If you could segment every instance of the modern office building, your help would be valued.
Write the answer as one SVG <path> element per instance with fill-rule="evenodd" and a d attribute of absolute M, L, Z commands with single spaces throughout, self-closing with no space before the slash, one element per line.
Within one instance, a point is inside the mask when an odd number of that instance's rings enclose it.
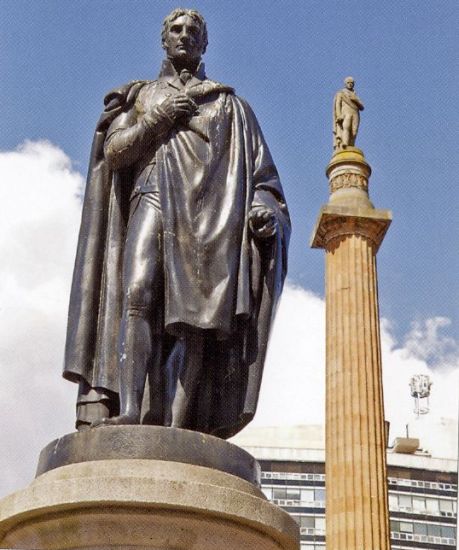
<path fill-rule="evenodd" d="M 425 447 L 420 439 L 413 437 L 396 438 L 393 445 L 388 450 L 388 475 L 392 549 L 452 550 L 456 548 L 457 478 L 457 439 L 455 422 L 443 420 L 428 428 L 435 431 L 434 437 L 439 444 L 439 453 L 433 448 Z M 233 440 L 242 446 L 259 460 L 262 468 L 262 488 L 267 497 L 290 513 L 301 527 L 301 550 L 325 550 L 325 458 L 323 429 L 319 426 L 301 426 L 290 428 L 248 428 Z"/>

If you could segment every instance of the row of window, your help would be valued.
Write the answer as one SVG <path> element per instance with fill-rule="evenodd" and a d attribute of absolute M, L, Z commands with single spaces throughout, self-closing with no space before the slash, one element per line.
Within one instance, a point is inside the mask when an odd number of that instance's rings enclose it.
<path fill-rule="evenodd" d="M 435 490 L 452 491 L 457 491 L 457 484 L 425 481 L 401 478 L 388 477 L 389 484 Z M 325 481 L 325 474 L 299 473 L 277 472 L 262 472 L 261 477 L 263 479 L 295 480 L 312 481 Z"/>
<path fill-rule="evenodd" d="M 436 497 L 425 497 L 420 495 L 416 495 L 396 493 L 389 492 L 389 510 L 399 510 L 418 513 L 448 517 L 454 517 L 457 510 L 456 501 L 451 499 Z"/>
<path fill-rule="evenodd" d="M 261 474 L 261 479 L 272 479 L 287 480 L 320 481 L 325 482 L 325 474 L 299 473 L 275 472 L 267 472 L 263 471 Z"/>
<path fill-rule="evenodd" d="M 394 540 L 398 540 L 414 542 L 419 542 L 425 544 L 432 544 L 431 548 L 436 548 L 440 545 L 448 545 L 456 547 L 456 539 L 452 538 L 447 538 L 422 535 L 405 533 L 401 533 L 393 532 L 390 537 Z"/>
<path fill-rule="evenodd" d="M 310 483 L 305 483 L 306 487 L 290 487 L 271 485 L 264 485 L 262 489 L 268 499 L 281 506 L 299 506 L 315 508 L 325 508 L 326 488 L 309 486 L 313 482 L 322 482 L 326 479 L 324 474 L 308 474 L 273 472 L 262 472 L 262 479 L 277 480 L 302 480 Z M 415 521 L 396 520 L 391 520 L 391 539 L 398 541 L 403 545 L 403 541 L 427 543 L 451 545 L 455 545 L 456 531 L 454 526 Z M 434 496 L 425 496 L 417 494 L 396 493 L 389 491 L 389 508 L 392 510 L 446 517 L 455 517 L 457 510 L 456 502 L 453 498 Z M 298 524 L 302 535 L 325 535 L 325 517 L 321 515 L 291 514 Z M 414 487 L 433 490 L 453 491 L 457 489 L 457 485 L 395 478 L 389 478 L 390 484 L 408 487 Z M 301 541 L 301 550 L 325 550 L 325 543 L 313 541 Z M 393 548 L 401 548 L 400 545 Z"/>
<path fill-rule="evenodd" d="M 304 489 L 299 487 L 295 488 L 281 487 L 272 487 L 264 486 L 261 488 L 268 499 L 277 501 L 280 500 L 291 500 L 300 502 L 303 506 L 309 503 L 318 502 L 324 503 L 326 493 L 324 488 L 308 488 Z"/>
<path fill-rule="evenodd" d="M 415 487 L 426 489 L 436 490 L 453 491 L 457 491 L 458 486 L 455 484 L 425 481 L 408 479 L 388 477 L 388 483 L 390 484 L 402 486 Z"/>
<path fill-rule="evenodd" d="M 456 535 L 456 529 L 454 526 L 429 523 L 423 522 L 390 520 L 390 526 L 391 532 L 406 533 L 430 536 L 455 539 Z"/>
<path fill-rule="evenodd" d="M 415 495 L 389 492 L 389 506 L 390 510 L 404 511 L 416 513 L 447 517 L 452 517 L 456 514 L 457 508 L 456 501 L 452 499 L 437 497 L 425 497 L 421 495 Z M 262 489 L 267 498 L 274 501 L 294 501 L 300 505 L 307 506 L 313 503 L 325 503 L 326 493 L 325 488 L 275 487 L 264 486 Z"/>
<path fill-rule="evenodd" d="M 449 525 L 443 525 L 423 522 L 391 520 L 390 525 L 391 533 L 407 533 L 417 535 L 422 535 L 430 537 L 439 537 L 449 539 L 456 539 L 456 527 Z M 292 514 L 293 519 L 297 522 L 300 527 L 310 529 L 321 533 L 325 531 L 325 516 L 319 516 Z M 311 534 L 317 534 L 312 531 Z"/>

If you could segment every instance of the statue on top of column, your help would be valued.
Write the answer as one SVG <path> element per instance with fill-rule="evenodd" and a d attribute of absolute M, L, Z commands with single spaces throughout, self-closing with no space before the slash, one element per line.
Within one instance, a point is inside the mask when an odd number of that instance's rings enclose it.
<path fill-rule="evenodd" d="M 349 146 L 354 146 L 358 130 L 360 119 L 360 111 L 364 111 L 364 106 L 360 99 L 354 91 L 355 80 L 350 76 L 344 79 L 345 87 L 337 92 L 334 99 L 333 115 L 334 119 L 333 127 L 334 141 L 334 150 L 336 151 L 344 149 Z"/>

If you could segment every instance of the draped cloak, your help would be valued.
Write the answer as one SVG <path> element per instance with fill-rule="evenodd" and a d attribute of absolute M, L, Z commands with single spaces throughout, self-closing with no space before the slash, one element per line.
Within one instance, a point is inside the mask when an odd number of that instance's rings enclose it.
<path fill-rule="evenodd" d="M 248 105 L 228 88 L 212 81 L 204 80 L 194 97 L 203 115 L 198 121 L 207 139 L 186 127 L 172 129 L 157 148 L 155 166 L 163 223 L 163 264 L 164 268 L 163 305 L 154 315 L 161 320 L 162 339 L 171 343 L 186 326 L 203 331 L 206 336 L 201 380 L 194 401 L 194 429 L 224 437 L 230 437 L 244 427 L 255 414 L 269 334 L 286 273 L 290 222 L 284 196 L 277 172 L 255 116 Z M 132 169 L 111 170 L 104 156 L 104 144 L 109 126 L 118 115 L 130 108 L 144 91 L 159 85 L 160 81 L 137 81 L 111 92 L 105 99 L 106 107 L 97 125 L 93 142 L 70 300 L 65 356 L 64 377 L 115 396 L 118 392 L 117 349 L 123 298 L 121 284 L 123 250 L 135 182 Z M 253 237 L 248 225 L 249 210 L 263 206 L 273 209 L 278 227 L 274 236 L 264 239 Z"/>

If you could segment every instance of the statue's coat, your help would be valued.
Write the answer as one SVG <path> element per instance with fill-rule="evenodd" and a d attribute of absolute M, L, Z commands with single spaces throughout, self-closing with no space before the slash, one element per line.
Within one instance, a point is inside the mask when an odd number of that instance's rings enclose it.
<path fill-rule="evenodd" d="M 207 335 L 203 374 L 194 408 L 195 429 L 228 438 L 244 427 L 255 414 L 269 333 L 286 274 L 290 221 L 278 175 L 256 119 L 249 106 L 226 87 L 211 86 L 212 81 L 204 81 L 201 97 L 195 96 L 199 104 L 215 103 L 215 115 L 203 123 L 209 142 L 188 128 L 173 130 L 157 151 L 157 172 L 163 221 L 164 276 L 164 306 L 160 314 L 164 339 L 171 341 L 186 326 L 204 330 Z M 103 147 L 109 125 L 119 114 L 131 108 L 139 94 L 156 82 L 135 82 L 110 93 L 105 100 L 106 108 L 98 123 L 93 143 L 71 294 L 65 358 L 64 377 L 75 382 L 85 381 L 90 387 L 116 394 L 118 390 L 117 359 L 119 325 L 122 310 L 121 268 L 130 201 L 132 206 L 133 178 L 129 169 L 111 171 L 104 156 Z M 254 239 L 248 226 L 248 212 L 259 204 L 274 210 L 278 224 L 276 234 L 268 239 Z"/>

